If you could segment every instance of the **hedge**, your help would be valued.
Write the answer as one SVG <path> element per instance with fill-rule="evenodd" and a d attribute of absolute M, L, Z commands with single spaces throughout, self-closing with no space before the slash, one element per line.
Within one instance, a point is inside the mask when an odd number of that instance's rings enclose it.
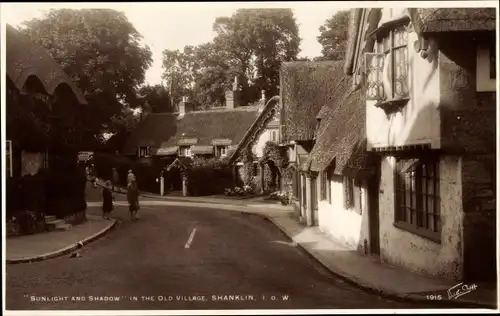
<path fill-rule="evenodd" d="M 29 175 L 22 177 L 6 178 L 6 205 L 7 221 L 14 225 L 17 232 L 20 235 L 40 232 L 45 229 L 44 220 L 46 215 L 53 215 L 60 219 L 63 219 L 84 213 L 86 209 L 85 192 L 85 176 L 83 170 L 76 168 L 54 168 L 50 169 L 43 169 L 36 175 Z"/>
<path fill-rule="evenodd" d="M 186 171 L 188 190 L 189 195 L 196 196 L 220 194 L 224 193 L 225 188 L 232 187 L 234 186 L 233 170 L 231 165 L 227 161 L 216 158 L 195 158 L 191 166 Z"/>

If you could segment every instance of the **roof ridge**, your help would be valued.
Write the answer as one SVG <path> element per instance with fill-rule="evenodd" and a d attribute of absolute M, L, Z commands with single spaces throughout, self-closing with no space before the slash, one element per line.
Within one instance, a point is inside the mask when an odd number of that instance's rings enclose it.
<path fill-rule="evenodd" d="M 257 110 L 260 108 L 257 106 L 243 106 L 234 108 L 231 109 L 223 107 L 219 108 L 213 108 L 206 110 L 199 110 L 186 112 L 185 114 L 192 113 L 197 113 L 195 114 L 201 113 L 205 113 L 224 112 L 240 112 L 248 111 Z"/>
<path fill-rule="evenodd" d="M 306 64 L 317 65 L 322 65 L 320 64 L 327 65 L 333 65 L 340 64 L 342 65 L 346 62 L 343 60 L 322 60 L 318 61 L 293 61 L 283 62 L 282 64 L 285 66 L 302 65 Z"/>

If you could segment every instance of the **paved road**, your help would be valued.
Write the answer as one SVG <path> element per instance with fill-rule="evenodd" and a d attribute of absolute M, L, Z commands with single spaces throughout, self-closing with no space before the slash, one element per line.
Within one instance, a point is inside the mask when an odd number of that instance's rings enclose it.
<path fill-rule="evenodd" d="M 418 307 L 413 303 L 393 302 L 354 287 L 330 276 L 318 265 L 301 253 L 273 224 L 258 216 L 208 209 L 165 206 L 143 207 L 141 211 L 141 221 L 129 222 L 126 207 L 118 207 L 112 215 L 123 221 L 121 225 L 101 239 L 91 244 L 81 251 L 82 257 L 78 258 L 63 257 L 29 264 L 8 265 L 6 269 L 7 309 L 96 309 L 101 310 L 126 309 L 240 309 L 391 308 L 407 308 Z M 88 213 L 99 212 L 99 208 L 91 208 Z M 35 301 L 53 299 L 55 295 L 59 301 Z M 102 301 L 111 297 L 115 301 Z"/>

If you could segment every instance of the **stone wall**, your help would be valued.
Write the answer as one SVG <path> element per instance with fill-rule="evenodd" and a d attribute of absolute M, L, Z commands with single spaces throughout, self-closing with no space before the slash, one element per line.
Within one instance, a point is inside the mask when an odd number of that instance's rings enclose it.
<path fill-rule="evenodd" d="M 459 37 L 448 36 L 440 39 L 440 78 L 441 94 L 442 140 L 443 148 L 446 152 L 462 156 L 462 201 L 464 213 L 463 233 L 464 265 L 463 277 L 468 280 L 479 281 L 494 281 L 496 277 L 496 145 L 496 92 L 477 92 L 477 59 L 478 49 L 490 40 L 491 34 L 485 33 Z"/>
<path fill-rule="evenodd" d="M 464 221 L 464 260 L 465 264 L 464 269 L 464 279 L 469 281 L 492 282 L 496 282 L 496 271 L 497 267 L 496 252 L 497 247 L 496 242 L 496 196 L 490 173 L 485 167 L 485 163 L 478 161 L 479 156 L 468 156 L 464 158 L 462 175 L 463 187 L 463 200 L 465 216 Z"/>
<path fill-rule="evenodd" d="M 440 173 L 440 204 L 442 225 L 441 243 L 437 243 L 396 227 L 394 225 L 395 214 L 394 209 L 394 175 L 395 157 L 385 157 L 381 163 L 381 177 L 379 207 L 381 260 L 385 263 L 406 268 L 414 272 L 458 281 L 461 277 L 463 264 L 462 259 L 462 226 L 463 220 L 461 182 L 461 158 L 450 156 L 441 156 L 439 165 Z"/>

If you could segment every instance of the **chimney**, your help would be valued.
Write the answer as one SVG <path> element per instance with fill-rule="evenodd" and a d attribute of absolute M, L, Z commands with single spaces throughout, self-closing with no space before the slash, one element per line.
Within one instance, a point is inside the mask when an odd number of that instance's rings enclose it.
<path fill-rule="evenodd" d="M 259 107 L 265 107 L 266 103 L 265 90 L 261 90 L 261 97 L 258 103 L 259 105 Z"/>
<path fill-rule="evenodd" d="M 239 106 L 240 93 L 238 85 L 238 80 L 236 75 L 232 86 L 232 90 L 227 90 L 225 94 L 226 104 L 226 108 L 229 109 L 233 109 L 238 106 Z"/>
<path fill-rule="evenodd" d="M 180 101 L 178 106 L 179 108 L 179 113 L 182 117 L 189 109 L 188 108 L 188 98 L 187 96 L 183 96 L 181 101 Z"/>

